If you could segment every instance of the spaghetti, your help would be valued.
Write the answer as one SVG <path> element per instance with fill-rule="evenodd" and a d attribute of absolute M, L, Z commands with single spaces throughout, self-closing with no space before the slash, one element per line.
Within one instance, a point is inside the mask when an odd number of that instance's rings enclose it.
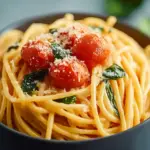
<path fill-rule="evenodd" d="M 46 24 L 34 23 L 24 32 L 17 30 L 12 30 L 0 36 L 0 68 L 2 72 L 0 84 L 0 121 L 8 126 L 33 137 L 39 137 L 47 139 L 70 140 L 83 140 L 91 138 L 102 137 L 115 134 L 133 127 L 137 125 L 150 117 L 150 101 L 149 97 L 150 91 L 150 68 L 148 59 L 149 55 L 150 47 L 148 46 L 143 50 L 136 41 L 126 34 L 118 30 L 113 27 L 116 21 L 115 17 L 109 17 L 106 22 L 98 18 L 91 17 L 75 21 L 72 14 L 68 14 L 63 18 L 59 19 L 50 25 Z M 104 45 L 104 49 L 111 49 L 111 51 L 105 51 L 104 55 L 100 59 L 92 58 L 92 62 L 97 62 L 91 67 L 83 57 L 80 57 L 80 52 L 85 50 L 80 44 L 84 41 L 84 37 L 88 36 L 92 41 L 91 34 L 92 34 L 97 43 Z M 45 51 L 37 65 L 32 66 L 34 61 L 30 64 L 26 59 L 30 54 L 28 52 L 25 59 L 25 51 L 27 45 L 32 50 L 34 41 L 42 41 L 38 43 L 44 50 L 50 45 L 53 50 L 51 55 Z M 73 67 L 79 68 L 77 79 L 73 76 L 64 82 L 58 80 L 59 76 L 55 77 L 62 67 L 62 64 Z M 71 35 L 71 43 L 67 43 L 65 39 Z M 41 71 L 40 65 L 42 68 L 42 74 L 35 73 L 35 70 Z M 79 42 L 74 46 L 74 36 Z M 47 75 L 47 67 L 50 63 L 49 73 Z M 71 56 L 71 51 L 75 52 L 75 56 Z M 59 56 L 59 51 L 64 50 Z M 44 57 L 47 61 L 40 60 Z M 43 46 L 42 44 L 43 40 L 46 44 Z M 67 57 L 63 58 L 65 54 Z M 108 55 L 107 59 L 104 57 Z M 105 59 L 104 63 L 101 61 Z M 66 71 L 62 70 L 62 73 Z"/>

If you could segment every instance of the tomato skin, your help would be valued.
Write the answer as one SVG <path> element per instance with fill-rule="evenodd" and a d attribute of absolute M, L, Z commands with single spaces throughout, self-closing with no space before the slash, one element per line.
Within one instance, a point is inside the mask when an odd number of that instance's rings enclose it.
<path fill-rule="evenodd" d="M 36 40 L 38 41 L 30 41 L 24 45 L 21 52 L 22 58 L 28 65 L 31 69 L 32 70 L 47 69 L 49 67 L 49 63 L 54 61 L 54 56 L 52 51 L 48 43 L 40 40 Z"/>
<path fill-rule="evenodd" d="M 62 42 L 60 43 L 64 43 L 65 41 L 64 47 L 67 49 L 71 49 L 69 48 L 73 47 L 74 44 L 76 40 L 77 36 L 75 34 L 69 35 L 69 32 L 67 31 L 63 31 L 65 32 L 60 32 L 58 36 L 58 39 Z"/>
<path fill-rule="evenodd" d="M 66 60 L 66 58 L 64 58 L 61 62 L 56 65 L 55 63 L 52 63 L 49 69 L 49 75 L 53 85 L 58 88 L 63 88 L 68 89 L 80 87 L 85 85 L 89 82 L 89 78 L 90 76 L 87 68 L 85 64 L 77 59 Z"/>
<path fill-rule="evenodd" d="M 74 45 L 77 38 L 78 37 L 74 34 L 73 34 L 69 36 L 68 42 L 65 46 L 66 49 L 71 49 Z"/>
<path fill-rule="evenodd" d="M 103 64 L 110 54 L 111 52 L 108 44 L 105 40 L 104 38 L 98 36 L 98 35 L 90 33 L 91 34 L 86 34 L 82 36 L 82 37 L 77 40 L 72 49 L 74 55 L 77 56 L 78 59 L 85 61 L 85 63 L 90 71 L 92 70 L 92 68 L 99 64 Z"/>
<path fill-rule="evenodd" d="M 87 27 L 80 24 L 74 24 L 73 26 L 66 28 L 66 30 L 59 33 L 58 38 L 62 40 L 59 40 L 63 43 L 65 42 L 64 48 L 65 47 L 67 49 L 71 49 L 74 45 L 76 41 L 78 38 L 79 37 L 83 34 L 87 32 L 88 32 L 88 28 Z"/>

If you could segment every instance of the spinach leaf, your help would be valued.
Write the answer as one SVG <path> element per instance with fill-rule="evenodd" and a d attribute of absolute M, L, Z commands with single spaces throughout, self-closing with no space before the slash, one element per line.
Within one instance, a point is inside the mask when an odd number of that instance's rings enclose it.
<path fill-rule="evenodd" d="M 13 49 L 17 49 L 19 47 L 19 43 L 17 42 L 15 43 L 9 47 L 8 46 L 7 52 L 9 52 Z"/>
<path fill-rule="evenodd" d="M 90 26 L 90 28 L 93 28 L 91 29 L 101 32 L 105 31 L 104 30 L 104 28 L 100 26 L 98 27 L 94 26 Z"/>
<path fill-rule="evenodd" d="M 58 31 L 57 30 L 56 28 L 55 28 L 51 28 L 50 30 L 49 28 L 49 33 L 53 34 Z"/>
<path fill-rule="evenodd" d="M 69 96 L 71 97 L 61 98 L 63 99 L 58 99 L 57 102 L 68 104 L 72 104 L 76 102 L 76 96 Z"/>
<path fill-rule="evenodd" d="M 109 80 L 115 80 L 121 78 L 125 76 L 125 71 L 119 66 L 120 65 L 114 64 L 105 70 L 104 71 L 102 74 L 103 78 Z"/>
<path fill-rule="evenodd" d="M 24 92 L 30 94 L 28 95 L 32 95 L 33 92 L 37 90 L 38 90 L 38 86 L 37 85 L 38 81 L 42 81 L 47 73 L 47 70 L 38 70 L 40 71 L 36 71 L 29 74 L 25 75 L 24 80 L 22 82 L 21 87 L 23 91 Z"/>
<path fill-rule="evenodd" d="M 63 49 L 60 45 L 56 43 L 52 43 L 51 45 L 52 47 L 53 53 L 55 57 L 55 59 L 62 59 L 66 57 L 71 55 L 71 51 Z"/>
<path fill-rule="evenodd" d="M 113 64 L 113 65 L 106 69 L 104 71 L 102 74 L 102 78 L 105 83 L 105 87 L 107 95 L 111 104 L 114 109 L 115 113 L 118 117 L 120 117 L 116 104 L 115 97 L 109 81 L 110 80 L 116 80 L 125 76 L 126 74 L 124 70 L 118 65 L 117 64 Z"/>
<path fill-rule="evenodd" d="M 115 113 L 119 118 L 120 116 L 117 108 L 115 99 L 114 94 L 109 81 L 107 79 L 105 82 L 105 86 L 106 92 L 110 102 L 114 109 Z"/>

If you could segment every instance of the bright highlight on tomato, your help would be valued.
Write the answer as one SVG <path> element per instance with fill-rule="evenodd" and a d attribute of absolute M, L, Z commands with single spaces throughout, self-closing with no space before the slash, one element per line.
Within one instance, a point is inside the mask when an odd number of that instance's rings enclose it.
<path fill-rule="evenodd" d="M 30 41 L 23 46 L 22 51 L 22 58 L 28 65 L 32 70 L 45 69 L 49 67 L 49 63 L 54 61 L 54 56 L 49 44 L 49 43 L 41 41 L 42 40 L 37 40 L 39 41 Z"/>
<path fill-rule="evenodd" d="M 74 55 L 79 59 L 85 61 L 85 63 L 90 71 L 92 70 L 92 68 L 99 64 L 103 64 L 110 54 L 111 51 L 110 50 L 108 46 L 108 44 L 104 38 L 97 36 L 99 35 L 93 34 L 86 34 L 77 40 L 72 49 Z"/>
<path fill-rule="evenodd" d="M 65 47 L 65 48 L 70 49 L 73 47 L 77 39 L 85 33 L 89 32 L 88 31 L 88 28 L 85 26 L 78 24 L 74 24 L 73 26 L 69 27 L 68 27 L 64 30 L 58 32 L 58 37 L 59 39 Z"/>
<path fill-rule="evenodd" d="M 45 69 L 49 69 L 49 78 L 52 85 L 58 88 L 63 88 L 68 89 L 80 87 L 88 84 L 90 77 L 89 71 L 91 72 L 93 67 L 97 65 L 103 65 L 106 61 L 110 54 L 111 53 L 109 45 L 105 39 L 92 32 L 93 33 L 89 32 L 88 28 L 83 28 L 85 27 L 76 25 L 69 28 L 70 30 L 66 29 L 58 30 L 54 37 L 56 38 L 55 43 L 49 43 L 45 41 L 40 40 L 30 41 L 23 46 L 22 51 L 22 58 L 28 65 L 32 71 Z M 70 49 L 69 52 L 66 47 Z"/>
<path fill-rule="evenodd" d="M 53 85 L 58 88 L 65 88 L 67 89 L 80 87 L 86 85 L 88 83 L 89 79 L 90 76 L 87 68 L 85 64 L 77 59 L 73 58 L 65 58 L 61 60 L 56 60 L 55 63 L 51 64 L 51 65 L 49 69 L 49 75 Z"/>

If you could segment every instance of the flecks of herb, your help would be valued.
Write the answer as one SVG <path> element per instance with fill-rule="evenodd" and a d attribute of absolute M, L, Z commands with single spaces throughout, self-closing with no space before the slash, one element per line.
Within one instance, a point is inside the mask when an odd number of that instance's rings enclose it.
<path fill-rule="evenodd" d="M 9 47 L 8 46 L 7 52 L 9 52 L 13 49 L 17 49 L 19 46 L 19 42 L 17 42 L 15 43 Z"/>
<path fill-rule="evenodd" d="M 71 51 L 67 50 L 66 50 L 60 46 L 60 45 L 56 43 L 53 43 L 51 44 L 52 48 L 55 58 L 56 59 L 62 59 L 66 57 L 71 55 Z"/>
<path fill-rule="evenodd" d="M 47 73 L 49 71 L 45 70 L 38 70 L 40 71 L 36 71 L 28 74 L 24 76 L 24 78 L 21 84 L 21 89 L 22 87 L 23 92 L 28 93 L 30 95 L 32 95 L 34 91 L 38 90 L 38 81 L 42 81 Z"/>
<path fill-rule="evenodd" d="M 99 27 L 95 26 L 88 26 L 91 28 L 96 31 L 103 32 L 104 30 L 104 28 L 100 26 Z"/>
<path fill-rule="evenodd" d="M 49 33 L 53 34 L 58 31 L 57 30 L 56 28 L 55 28 L 51 28 L 50 30 L 49 28 Z"/>
<path fill-rule="evenodd" d="M 60 99 L 58 99 L 57 102 L 62 103 L 68 104 L 72 104 L 76 102 L 76 96 L 69 96 L 71 97 L 67 97 Z"/>

